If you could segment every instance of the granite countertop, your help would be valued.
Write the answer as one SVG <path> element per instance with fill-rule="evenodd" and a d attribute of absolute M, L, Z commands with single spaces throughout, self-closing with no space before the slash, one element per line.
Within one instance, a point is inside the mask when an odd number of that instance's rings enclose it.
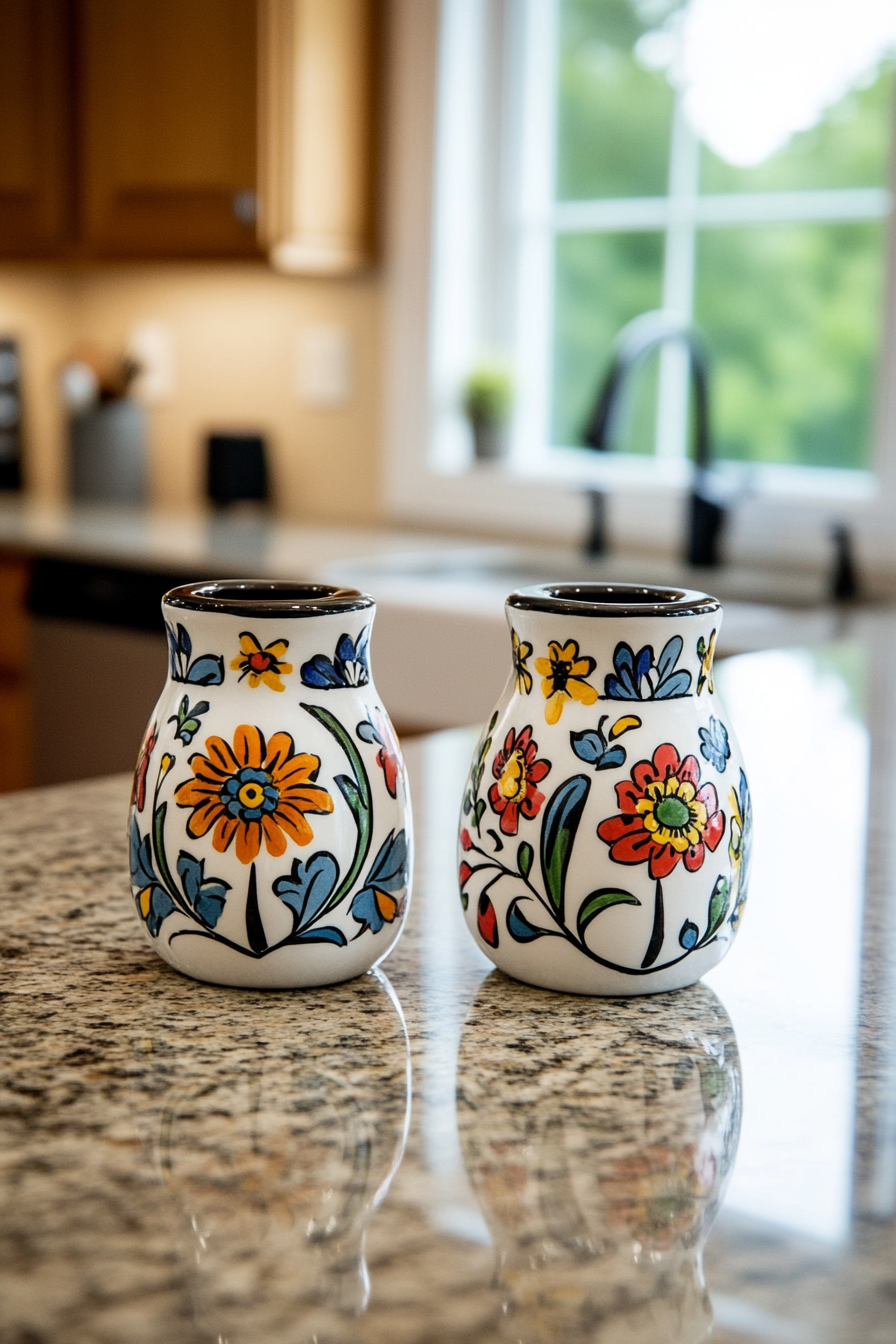
<path fill-rule="evenodd" d="M 455 810 L 474 737 L 458 730 L 409 741 L 406 752 L 414 791 L 417 868 L 408 928 L 380 970 L 331 989 L 266 993 L 219 988 L 182 979 L 142 942 L 128 892 L 124 825 L 130 781 L 120 777 L 0 797 L 0 1087 L 0 1341 L 4 1344 L 313 1344 L 562 1344 L 691 1344 L 709 1337 L 724 1344 L 891 1344 L 896 1336 L 896 894 L 893 622 L 868 635 L 843 637 L 821 650 L 774 650 L 728 660 L 717 677 L 753 776 L 756 866 L 742 930 L 730 956 L 701 984 L 674 994 L 610 1002 L 546 993 L 510 981 L 483 959 L 462 925 L 455 881 Z"/>

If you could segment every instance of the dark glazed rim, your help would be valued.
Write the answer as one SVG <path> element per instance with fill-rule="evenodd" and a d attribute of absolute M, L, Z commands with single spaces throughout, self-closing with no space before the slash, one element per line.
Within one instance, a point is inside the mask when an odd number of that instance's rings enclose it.
<path fill-rule="evenodd" d="M 721 610 L 718 599 L 698 591 L 679 588 L 625 583 L 567 583 L 533 585 L 516 591 L 507 598 L 507 606 L 521 610 L 538 611 L 569 616 L 626 618 L 648 616 L 681 617 L 711 614 Z"/>
<path fill-rule="evenodd" d="M 200 611 L 259 617 L 299 618 L 372 609 L 375 605 L 373 597 L 351 588 L 286 580 L 228 579 L 193 583 L 169 590 L 162 598 L 164 606 Z"/>

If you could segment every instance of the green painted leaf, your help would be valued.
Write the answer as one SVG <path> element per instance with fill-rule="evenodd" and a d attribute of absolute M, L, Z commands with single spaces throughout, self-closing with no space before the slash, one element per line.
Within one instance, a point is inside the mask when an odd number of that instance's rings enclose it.
<path fill-rule="evenodd" d="M 350 735 L 332 713 L 323 707 L 299 702 L 302 708 L 321 723 L 334 737 L 348 759 L 354 778 L 343 775 L 336 776 L 335 781 L 347 802 L 357 824 L 357 841 L 352 861 L 338 886 L 321 912 L 322 915 L 332 909 L 344 899 L 354 884 L 366 859 L 370 847 L 373 825 L 373 809 L 369 782 L 365 767 Z"/>
<path fill-rule="evenodd" d="M 730 884 L 724 876 L 720 875 L 717 879 L 709 902 L 707 924 L 707 930 L 702 941 L 705 941 L 713 936 L 724 921 L 728 912 L 730 897 Z"/>
<path fill-rule="evenodd" d="M 564 782 L 553 795 L 546 810 L 541 835 L 540 859 L 548 896 L 562 922 L 566 875 L 575 837 L 591 784 L 588 776 L 578 775 Z"/>
<path fill-rule="evenodd" d="M 532 846 L 526 842 L 521 842 L 518 848 L 517 857 L 517 861 L 520 874 L 525 878 L 528 878 L 533 863 L 534 853 Z"/>
<path fill-rule="evenodd" d="M 465 890 L 461 890 L 460 894 L 460 898 L 463 910 L 466 911 L 468 907 L 469 899 L 468 895 Z"/>
<path fill-rule="evenodd" d="M 642 903 L 629 892 L 613 888 L 603 888 L 594 891 L 588 896 L 579 911 L 577 919 L 578 932 L 581 937 L 590 923 L 603 911 L 616 905 L 625 904 L 638 906 Z"/>
<path fill-rule="evenodd" d="M 481 822 L 482 817 L 485 811 L 486 804 L 484 799 L 479 799 L 476 804 L 473 810 L 473 815 L 474 823 L 478 828 Z"/>

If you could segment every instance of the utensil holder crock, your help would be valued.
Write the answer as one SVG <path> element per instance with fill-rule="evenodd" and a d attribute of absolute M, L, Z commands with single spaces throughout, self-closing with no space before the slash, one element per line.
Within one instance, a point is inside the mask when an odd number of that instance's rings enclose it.
<path fill-rule="evenodd" d="M 141 927 L 154 949 L 177 970 L 199 979 L 228 985 L 285 988 L 337 983 L 365 971 L 384 957 L 399 934 L 408 905 L 411 864 L 411 818 L 405 769 L 395 734 L 370 677 L 368 648 L 375 603 L 357 590 L 275 581 L 235 580 L 188 585 L 165 594 L 162 605 L 169 645 L 169 673 L 138 756 L 130 816 L 130 878 Z"/>
<path fill-rule="evenodd" d="M 497 966 L 521 981 L 560 991 L 613 996 L 653 993 L 691 985 L 723 957 L 735 935 L 746 897 L 752 826 L 750 794 L 737 741 L 713 685 L 713 659 L 722 613 L 717 599 L 688 590 L 619 584 L 556 584 L 521 589 L 507 600 L 513 659 L 512 674 L 475 752 L 463 799 L 458 853 L 461 900 L 467 924 L 480 948 Z"/>

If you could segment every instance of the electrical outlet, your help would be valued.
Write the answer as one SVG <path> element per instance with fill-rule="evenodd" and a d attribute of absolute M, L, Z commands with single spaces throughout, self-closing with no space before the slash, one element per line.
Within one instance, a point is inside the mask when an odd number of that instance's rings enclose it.
<path fill-rule="evenodd" d="M 333 408 L 343 406 L 351 401 L 353 393 L 353 345 L 350 334 L 345 327 L 333 324 L 307 324 L 299 334 L 297 348 L 297 378 L 296 387 L 298 398 L 308 406 Z"/>
<path fill-rule="evenodd" d="M 174 342 L 171 330 L 167 324 L 157 321 L 143 321 L 133 326 L 127 342 L 126 354 L 139 365 L 140 371 L 133 384 L 133 392 L 137 399 L 149 405 L 161 404 L 172 399 L 176 388 Z"/>

